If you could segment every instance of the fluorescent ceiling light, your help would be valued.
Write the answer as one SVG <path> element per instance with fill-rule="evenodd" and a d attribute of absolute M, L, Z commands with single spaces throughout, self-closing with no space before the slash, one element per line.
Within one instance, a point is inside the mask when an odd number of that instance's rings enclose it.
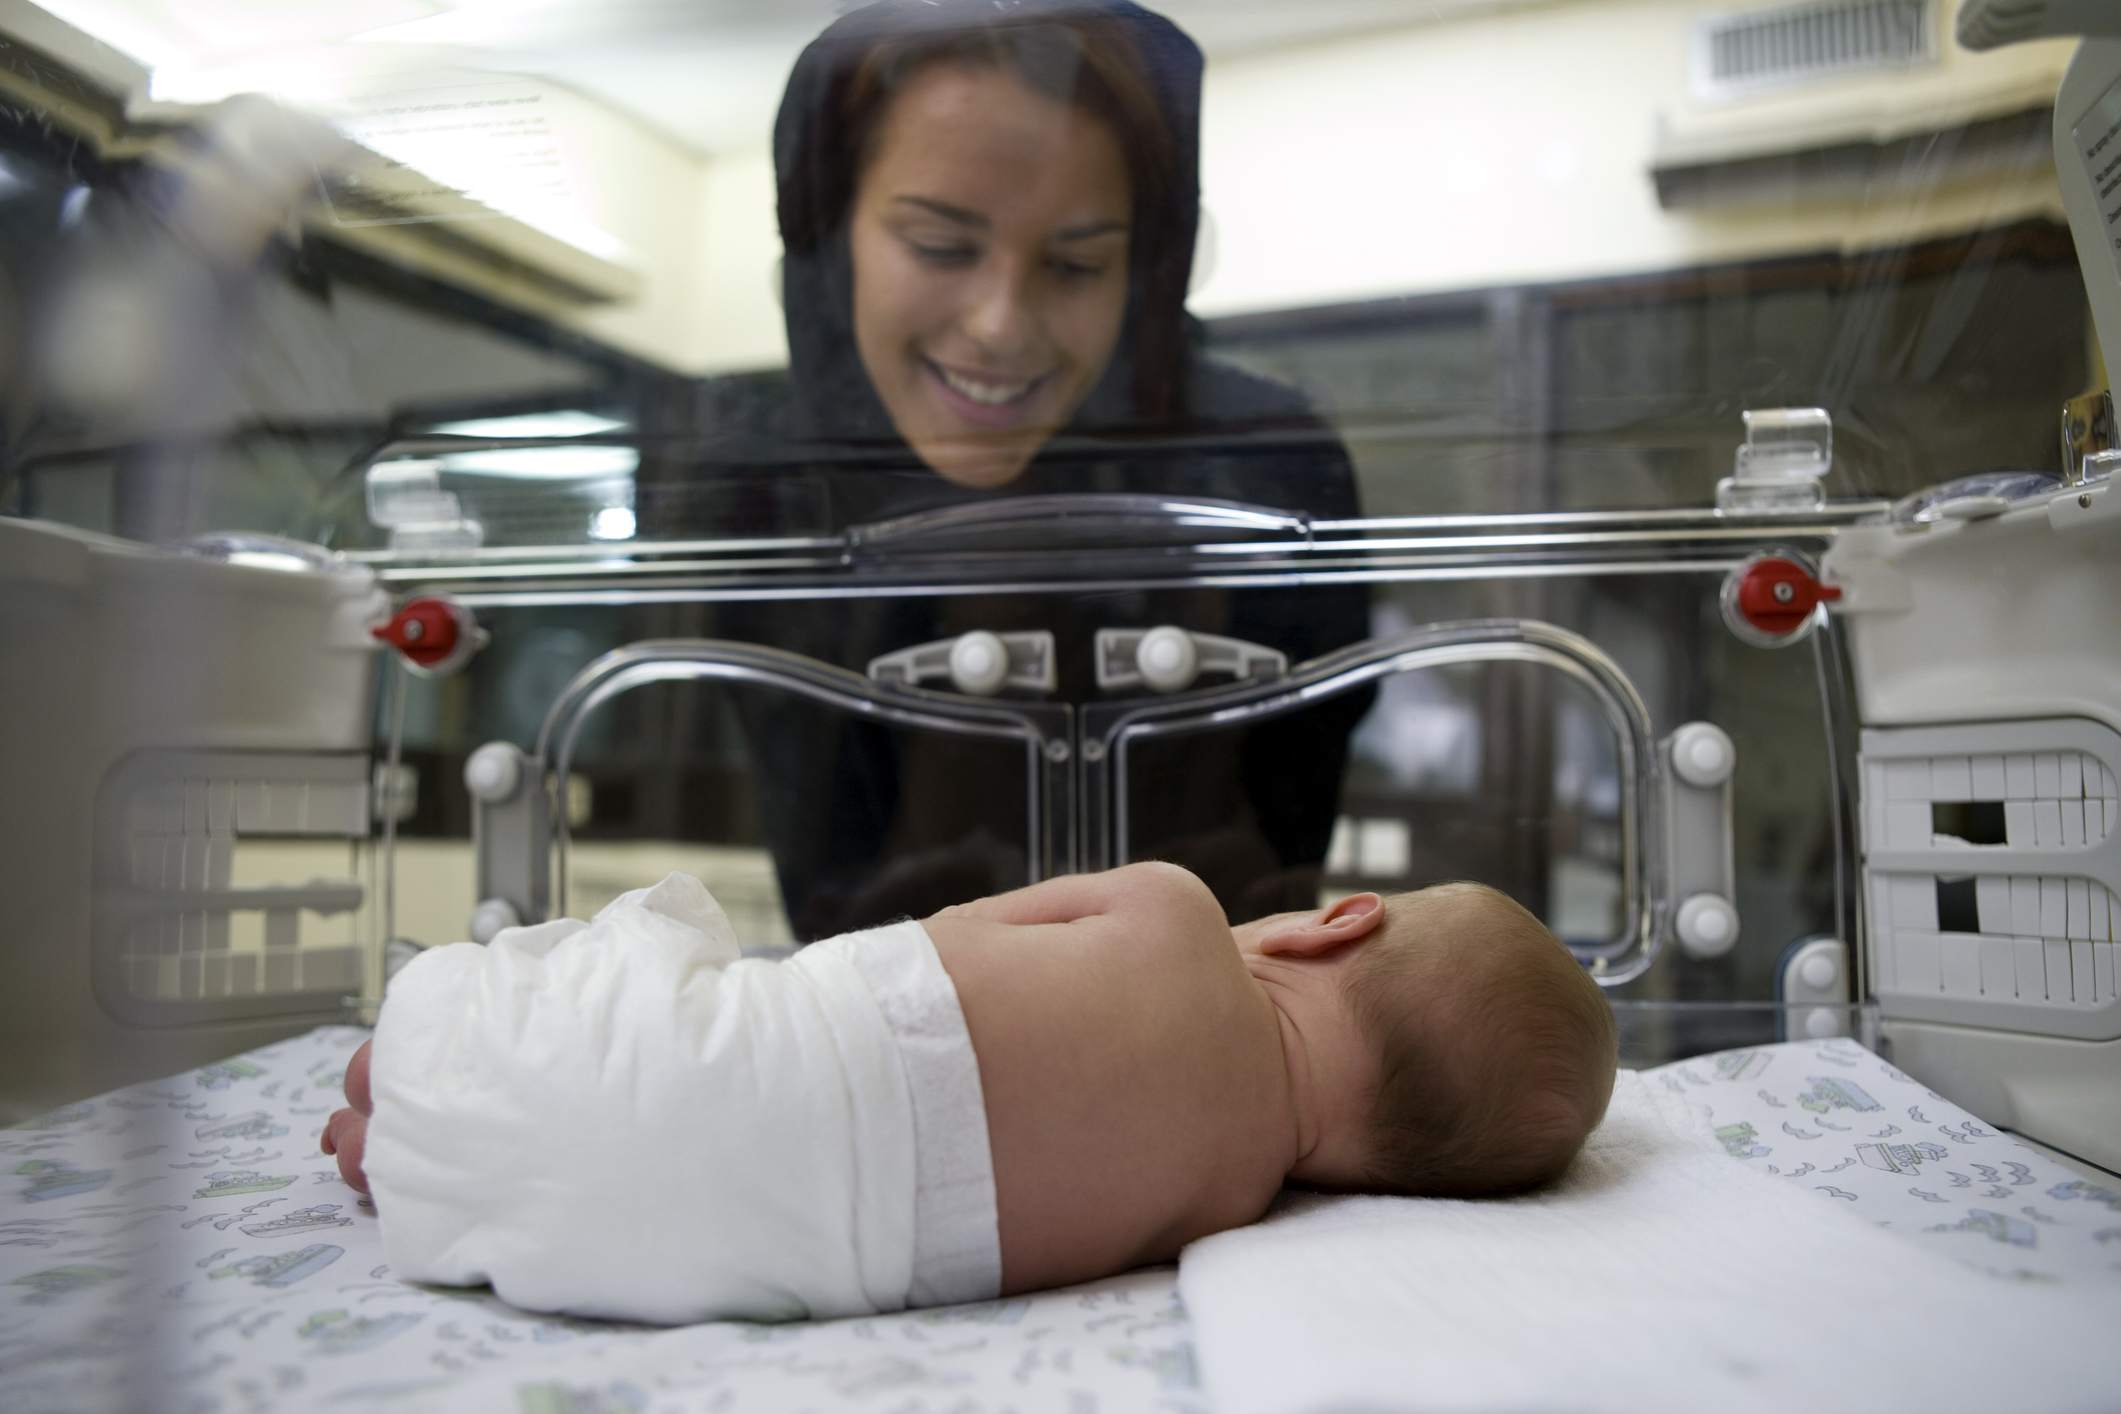
<path fill-rule="evenodd" d="M 482 438 L 541 438 L 583 436 L 627 429 L 627 422 L 579 410 L 565 410 L 498 417 L 469 419 L 438 424 L 430 430 L 437 434 Z"/>
<path fill-rule="evenodd" d="M 632 476 L 638 465 L 640 455 L 635 448 L 602 446 L 580 447 L 561 446 L 451 453 L 439 456 L 440 469 L 445 472 L 533 480 L 568 480 Z"/>
<path fill-rule="evenodd" d="M 370 27 L 348 36 L 350 42 L 410 43 L 461 46 L 503 46 L 520 41 L 522 23 L 540 10 L 565 12 L 572 7 L 526 4 L 521 0 L 475 0 L 436 13 Z"/>
<path fill-rule="evenodd" d="M 361 73 L 341 60 L 332 50 L 313 46 L 291 46 L 275 52 L 220 61 L 177 60 L 154 65 L 149 76 L 148 95 L 153 102 L 204 107 L 234 96 L 254 93 L 270 96 L 312 114 L 349 102 L 365 80 Z"/>

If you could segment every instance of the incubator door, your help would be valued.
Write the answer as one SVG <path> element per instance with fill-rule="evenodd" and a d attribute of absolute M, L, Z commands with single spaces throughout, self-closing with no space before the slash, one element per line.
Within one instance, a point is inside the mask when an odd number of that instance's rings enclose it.
<path fill-rule="evenodd" d="M 686 639 L 635 643 L 592 662 L 562 691 L 545 719 L 523 790 L 491 793 L 480 805 L 481 901 L 500 899 L 525 921 L 555 913 L 585 917 L 615 895 L 675 868 L 708 882 L 750 945 L 809 941 L 1017 887 L 1071 867 L 1071 709 L 1056 704 L 990 700 L 876 680 L 780 650 L 729 641 Z M 540 829 L 516 829 L 510 812 L 535 814 L 549 775 L 557 870 L 547 885 Z M 533 845 L 512 861 L 491 845 L 509 833 Z M 684 742 L 685 770 L 672 769 L 673 742 Z"/>
<path fill-rule="evenodd" d="M 1441 623 L 1400 637 L 1367 641 L 1272 678 L 1086 708 L 1082 730 L 1086 861 L 1094 868 L 1150 857 L 1200 859 L 1228 876 L 1219 891 L 1247 916 L 1303 907 L 1359 890 L 1401 891 L 1451 879 L 1477 878 L 1504 888 L 1542 917 L 1588 963 L 1626 975 L 1646 965 L 1655 923 L 1656 754 L 1647 712 L 1634 687 L 1602 651 L 1574 633 L 1529 619 Z M 1332 802 L 1338 785 L 1338 809 L 1321 866 L 1279 867 L 1271 831 L 1302 827 L 1305 803 Z M 1206 815 L 1196 806 L 1202 760 L 1218 755 L 1252 808 Z M 1315 778 L 1321 764 L 1301 748 L 1328 735 L 1329 723 L 1352 729 L 1346 767 L 1321 797 Z"/>

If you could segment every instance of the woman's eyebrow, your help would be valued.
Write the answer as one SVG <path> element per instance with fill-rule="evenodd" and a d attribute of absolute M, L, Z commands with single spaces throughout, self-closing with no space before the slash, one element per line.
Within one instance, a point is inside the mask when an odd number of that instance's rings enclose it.
<path fill-rule="evenodd" d="M 915 207 L 927 213 L 960 225 L 983 231 L 991 228 L 991 220 L 979 212 L 930 197 L 902 193 L 894 198 L 894 202 Z M 1061 229 L 1052 238 L 1058 242 L 1075 242 L 1113 234 L 1124 234 L 1128 229 L 1128 223 L 1117 219 L 1101 219 Z"/>
<path fill-rule="evenodd" d="M 1128 228 L 1126 222 L 1114 219 L 1106 219 L 1063 229 L 1055 233 L 1054 240 L 1063 242 L 1084 240 L 1115 233 L 1124 233 Z"/>
<path fill-rule="evenodd" d="M 990 220 L 980 213 L 932 198 L 914 195 L 900 195 L 894 199 L 898 202 L 919 207 L 934 215 L 953 222 L 980 229 L 986 229 L 991 225 Z"/>

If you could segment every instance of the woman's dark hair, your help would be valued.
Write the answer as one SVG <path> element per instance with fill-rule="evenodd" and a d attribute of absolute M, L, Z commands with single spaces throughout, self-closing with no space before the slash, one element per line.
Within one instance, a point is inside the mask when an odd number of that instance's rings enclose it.
<path fill-rule="evenodd" d="M 821 104 L 830 121 L 829 135 L 814 121 L 791 132 L 785 106 L 780 137 L 779 221 L 790 263 L 845 260 L 846 223 L 863 170 L 873 154 L 889 105 L 918 75 L 941 63 L 1003 69 L 1039 93 L 1075 107 L 1111 125 L 1127 164 L 1132 196 L 1129 296 L 1120 344 L 1101 388 L 1120 378 L 1131 384 L 1131 414 L 1155 425 L 1180 414 L 1190 345 L 1184 305 L 1197 227 L 1197 133 L 1190 118 L 1175 131 L 1171 102 L 1190 114 L 1197 99 L 1198 53 L 1180 36 L 1192 58 L 1191 89 L 1180 95 L 1159 94 L 1173 64 L 1166 35 L 1162 63 L 1153 65 L 1138 39 L 1149 19 L 1173 35 L 1167 24 L 1131 6 L 1046 3 L 1003 10 L 975 5 L 871 6 L 879 15 L 908 11 L 909 22 L 861 27 L 834 44 Z"/>

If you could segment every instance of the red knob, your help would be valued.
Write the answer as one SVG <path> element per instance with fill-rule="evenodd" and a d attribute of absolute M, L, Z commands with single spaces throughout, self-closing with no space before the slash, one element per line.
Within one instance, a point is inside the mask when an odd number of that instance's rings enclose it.
<path fill-rule="evenodd" d="M 425 597 L 406 601 L 386 624 L 371 630 L 373 636 L 398 650 L 416 667 L 430 671 L 436 670 L 457 655 L 468 628 L 465 611 L 447 599 Z"/>
<path fill-rule="evenodd" d="M 1777 556 L 1765 556 L 1749 562 L 1735 573 L 1731 603 L 1740 617 L 1757 632 L 1773 639 L 1789 638 L 1805 627 L 1820 604 L 1840 599 L 1842 591 L 1836 586 L 1823 585 L 1799 563 Z"/>

